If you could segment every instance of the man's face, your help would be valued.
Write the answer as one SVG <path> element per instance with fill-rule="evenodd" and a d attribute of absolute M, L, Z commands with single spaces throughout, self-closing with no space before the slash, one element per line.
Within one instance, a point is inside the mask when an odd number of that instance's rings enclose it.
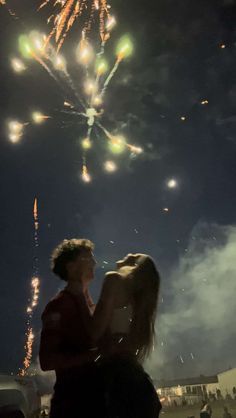
<path fill-rule="evenodd" d="M 69 275 L 74 278 L 72 279 L 74 280 L 78 280 L 84 283 L 89 283 L 94 277 L 94 273 L 96 262 L 94 255 L 91 250 L 83 250 L 74 261 L 70 263 L 68 270 Z"/>

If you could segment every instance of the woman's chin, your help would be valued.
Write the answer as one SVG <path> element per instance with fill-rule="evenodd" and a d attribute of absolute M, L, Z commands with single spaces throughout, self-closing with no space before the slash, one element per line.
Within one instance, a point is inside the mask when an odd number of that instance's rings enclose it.
<path fill-rule="evenodd" d="M 120 260 L 116 262 L 116 265 L 117 269 L 118 269 L 124 266 L 125 264 L 123 260 Z"/>
<path fill-rule="evenodd" d="M 121 279 L 122 277 L 122 276 L 119 271 L 108 271 L 108 273 L 107 271 L 105 275 L 106 277 L 107 278 L 112 278 Z"/>

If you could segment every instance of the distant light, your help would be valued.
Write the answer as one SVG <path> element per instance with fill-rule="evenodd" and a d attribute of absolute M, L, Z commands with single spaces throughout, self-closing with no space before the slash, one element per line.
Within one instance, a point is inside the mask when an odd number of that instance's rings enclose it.
<path fill-rule="evenodd" d="M 94 52 L 92 47 L 88 42 L 88 41 L 83 38 L 79 44 L 76 51 L 77 59 L 79 63 L 86 66 L 92 61 L 94 56 Z"/>
<path fill-rule="evenodd" d="M 11 58 L 11 65 L 13 69 L 16 73 L 21 73 L 26 70 L 26 67 L 23 61 L 17 58 L 13 58 L 12 60 Z"/>
<path fill-rule="evenodd" d="M 107 161 L 104 163 L 104 167 L 107 172 L 112 173 L 116 171 L 117 169 L 117 164 L 116 166 L 115 162 L 111 161 Z"/>
<path fill-rule="evenodd" d="M 186 116 L 181 116 L 180 120 L 181 119 L 183 121 L 187 120 L 186 119 Z"/>
<path fill-rule="evenodd" d="M 29 38 L 27 35 L 24 34 L 19 36 L 19 41 L 18 39 L 20 53 L 24 56 L 22 57 L 29 59 L 33 57 L 33 52 Z"/>
<path fill-rule="evenodd" d="M 120 153 L 124 152 L 124 151 L 126 147 L 126 141 L 124 137 L 122 136 L 112 136 L 109 142 L 109 147 L 112 153 L 116 154 L 120 154 Z"/>
<path fill-rule="evenodd" d="M 98 76 L 100 76 L 105 73 L 108 69 L 108 65 L 106 60 L 102 59 L 98 59 L 100 60 L 97 60 L 96 64 L 95 68 L 96 66 L 96 72 Z"/>
<path fill-rule="evenodd" d="M 54 58 L 53 63 L 55 69 L 59 71 L 66 72 L 66 61 L 64 57 L 60 54 L 61 55 L 58 55 Z"/>
<path fill-rule="evenodd" d="M 29 38 L 30 42 L 34 50 L 38 52 L 43 53 L 45 44 L 45 35 L 37 31 L 32 31 L 31 33 L 30 31 Z"/>
<path fill-rule="evenodd" d="M 114 27 L 116 24 L 116 20 L 114 16 L 110 16 L 107 21 L 106 24 L 106 29 L 107 31 L 111 31 Z"/>
<path fill-rule="evenodd" d="M 81 141 L 81 144 L 83 148 L 84 149 L 88 150 L 89 149 L 92 147 L 92 143 L 90 139 L 90 138 L 87 137 L 85 138 Z"/>
<path fill-rule="evenodd" d="M 143 153 L 143 149 L 140 147 L 128 144 L 127 144 L 129 149 L 130 149 L 131 152 L 135 154 L 139 154 Z"/>
<path fill-rule="evenodd" d="M 23 128 L 23 124 L 21 122 L 17 121 L 10 121 L 8 124 L 9 131 L 13 133 L 21 133 Z"/>
<path fill-rule="evenodd" d="M 81 174 L 82 180 L 86 183 L 92 182 L 91 181 L 91 175 L 89 173 L 87 168 L 85 164 L 83 166 L 82 172 L 82 176 Z"/>
<path fill-rule="evenodd" d="M 226 45 L 224 44 L 220 44 L 220 48 L 223 49 L 227 48 L 226 47 Z"/>
<path fill-rule="evenodd" d="M 93 105 L 96 106 L 100 106 L 102 104 L 102 100 L 100 96 L 95 96 L 93 100 Z"/>
<path fill-rule="evenodd" d="M 21 139 L 23 134 L 24 124 L 16 120 L 13 120 L 8 123 L 8 137 L 11 143 L 18 143 Z"/>
<path fill-rule="evenodd" d="M 74 107 L 70 102 L 66 101 L 64 101 L 64 106 L 72 108 L 74 108 Z"/>
<path fill-rule="evenodd" d="M 170 179 L 169 181 L 168 179 L 167 186 L 168 188 L 172 189 L 177 187 L 177 181 L 174 179 Z"/>
<path fill-rule="evenodd" d="M 10 142 L 15 143 L 17 143 L 21 140 L 22 136 L 21 134 L 16 134 L 10 133 L 8 137 L 9 137 Z"/>
<path fill-rule="evenodd" d="M 116 51 L 117 58 L 120 60 L 121 60 L 131 55 L 133 51 L 133 45 L 129 37 L 125 35 L 125 36 L 122 37 L 118 43 Z"/>
<path fill-rule="evenodd" d="M 87 183 L 91 182 L 91 178 L 90 174 L 86 173 L 82 174 L 82 180 Z"/>
<path fill-rule="evenodd" d="M 38 111 L 36 111 L 32 113 L 32 118 L 34 123 L 39 124 L 43 123 L 45 120 L 49 118 L 49 116 L 44 115 L 40 112 Z"/>
<path fill-rule="evenodd" d="M 206 98 L 206 100 L 202 100 L 201 103 L 203 105 L 209 104 L 209 102 Z"/>
<path fill-rule="evenodd" d="M 169 212 L 169 208 L 166 207 L 164 208 L 163 209 L 164 212 Z"/>
<path fill-rule="evenodd" d="M 97 89 L 97 85 L 95 81 L 93 80 L 87 80 L 85 83 L 84 87 L 85 91 L 86 94 L 90 95 L 95 93 Z"/>

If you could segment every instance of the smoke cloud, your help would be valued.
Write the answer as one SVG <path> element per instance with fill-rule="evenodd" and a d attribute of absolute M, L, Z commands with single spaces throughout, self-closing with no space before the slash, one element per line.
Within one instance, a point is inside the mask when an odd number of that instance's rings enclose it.
<path fill-rule="evenodd" d="M 236 364 L 235 353 L 236 333 L 235 329 L 236 307 L 235 301 L 236 287 L 236 226 L 222 226 L 199 223 L 192 232 L 190 242 L 184 256 L 181 256 L 178 265 L 172 271 L 170 279 L 162 282 L 162 289 L 164 296 L 164 302 L 161 307 L 157 323 L 158 346 L 147 365 L 149 371 L 155 378 L 171 378 L 183 376 L 191 376 L 199 374 L 214 374 Z M 167 297 L 168 302 L 165 309 L 165 301 Z"/>

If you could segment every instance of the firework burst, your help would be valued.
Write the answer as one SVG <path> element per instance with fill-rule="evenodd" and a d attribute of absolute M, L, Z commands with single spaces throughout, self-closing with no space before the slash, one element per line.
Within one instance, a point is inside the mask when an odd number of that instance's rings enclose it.
<path fill-rule="evenodd" d="M 80 69 L 81 75 L 79 84 L 75 83 L 70 73 L 70 64 L 62 54 L 58 54 L 57 48 L 52 43 L 47 41 L 47 36 L 36 31 L 33 31 L 28 34 L 24 34 L 19 37 L 19 48 L 21 55 L 21 59 L 15 58 L 13 63 L 17 63 L 17 70 L 14 64 L 13 69 L 19 74 L 18 68 L 26 70 L 27 67 L 24 61 L 35 60 L 53 78 L 63 95 L 63 107 L 60 111 L 65 115 L 69 116 L 74 124 L 81 123 L 84 125 L 84 133 L 80 141 L 82 150 L 81 154 L 82 168 L 81 179 L 88 184 L 92 178 L 89 172 L 87 164 L 87 157 L 91 149 L 98 139 L 105 139 L 108 152 L 118 156 L 125 152 L 129 152 L 132 156 L 141 154 L 143 151 L 141 147 L 129 143 L 123 135 L 110 132 L 103 124 L 103 117 L 105 113 L 105 98 L 107 90 L 121 63 L 133 53 L 133 45 L 129 36 L 123 36 L 117 44 L 114 63 L 109 72 L 109 63 L 105 58 L 104 40 L 101 41 L 97 52 L 82 31 L 81 39 L 76 49 L 76 59 Z M 39 124 L 44 122 L 53 116 L 51 116 L 38 111 L 33 111 L 31 116 L 31 120 L 24 123 L 17 121 L 12 121 L 8 126 L 9 139 L 13 142 L 18 142 L 22 139 L 24 131 L 26 125 Z M 103 164 L 105 171 L 111 173 L 117 170 L 108 168 L 117 167 L 117 163 L 113 162 L 108 166 Z M 109 35 L 113 27 L 113 23 L 110 19 L 106 26 L 106 30 Z M 112 161 L 109 157 L 107 161 Z"/>

